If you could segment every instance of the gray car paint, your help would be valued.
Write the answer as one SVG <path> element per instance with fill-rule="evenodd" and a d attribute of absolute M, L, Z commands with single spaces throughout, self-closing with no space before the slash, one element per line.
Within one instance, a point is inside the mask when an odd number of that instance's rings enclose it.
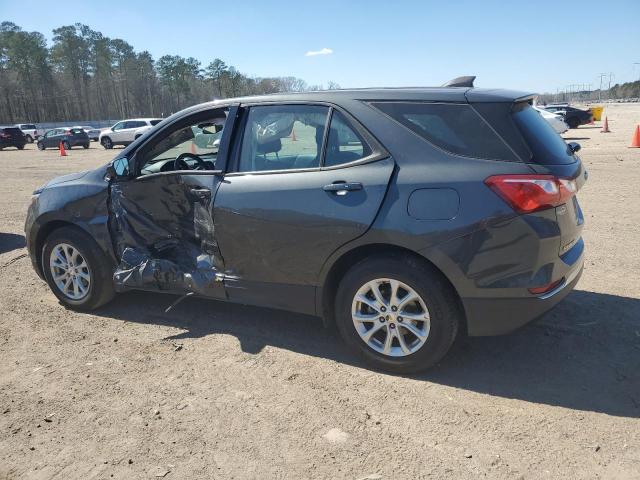
<path fill-rule="evenodd" d="M 442 151 L 370 106 L 368 102 L 382 100 L 501 103 L 532 97 L 522 92 L 458 88 L 357 90 L 275 95 L 213 102 L 189 108 L 167 119 L 125 149 L 116 157 L 135 161 L 135 152 L 151 139 L 189 115 L 226 105 L 301 102 L 333 105 L 352 115 L 389 154 L 371 163 L 324 171 L 272 174 L 274 189 L 286 189 L 287 203 L 283 206 L 268 188 L 259 185 L 261 174 L 250 180 L 228 170 L 232 167 L 234 136 L 225 126 L 216 172 L 180 173 L 167 172 L 156 176 L 196 177 L 211 190 L 213 230 L 223 264 L 215 270 L 224 278 L 224 295 L 217 289 L 216 294 L 237 302 L 272 306 L 321 315 L 330 321 L 331 313 L 326 304 L 327 292 L 334 288 L 332 274 L 340 263 L 358 251 L 394 247 L 422 256 L 442 272 L 458 293 L 466 316 L 468 333 L 480 335 L 502 333 L 516 328 L 552 306 L 571 289 L 548 301 L 528 294 L 527 287 L 541 285 L 574 272 L 582 266 L 582 241 L 575 240 L 568 264 L 559 254 L 563 241 L 555 209 L 520 216 L 482 183 L 489 175 L 549 172 L 555 167 L 527 164 L 528 158 L 510 162 L 461 157 Z M 76 180 L 44 189 L 31 206 L 27 221 L 27 242 L 34 264 L 40 272 L 39 255 L 44 235 L 60 222 L 73 223 L 91 233 L 106 253 L 118 263 L 123 255 L 116 246 L 120 237 L 112 223 L 109 231 L 107 219 L 117 217 L 105 178 L 105 167 Z M 459 202 L 455 215 L 442 213 L 442 207 L 421 207 L 420 215 L 410 215 L 411 196 L 426 189 L 437 192 L 456 192 Z M 344 215 L 333 216 L 335 201 L 321 187 L 336 180 L 361 181 L 366 188 L 344 200 Z M 578 177 L 583 170 L 579 161 L 560 167 L 567 176 Z M 498 305 L 518 305 L 518 310 L 494 307 Z M 193 198 L 187 211 L 191 212 L 199 200 Z M 315 195 L 318 206 L 308 201 L 310 195 Z M 189 291 L 185 284 L 175 292 Z M 157 181 L 150 177 L 139 184 Z M 136 181 L 122 179 L 111 183 Z"/>

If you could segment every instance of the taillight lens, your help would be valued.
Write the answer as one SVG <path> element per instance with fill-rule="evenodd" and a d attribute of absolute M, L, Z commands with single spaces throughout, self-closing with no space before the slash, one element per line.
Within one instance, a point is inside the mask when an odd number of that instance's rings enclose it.
<path fill-rule="evenodd" d="M 564 203 L 576 193 L 577 189 L 576 181 L 569 179 L 559 178 L 552 175 L 495 175 L 487 178 L 484 183 L 516 210 L 520 213 L 530 213 L 536 211 L 555 207 Z"/>

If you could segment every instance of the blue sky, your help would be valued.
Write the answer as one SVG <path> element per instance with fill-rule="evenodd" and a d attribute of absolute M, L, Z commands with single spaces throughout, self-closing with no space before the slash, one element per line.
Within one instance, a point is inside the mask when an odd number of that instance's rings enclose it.
<path fill-rule="evenodd" d="M 346 87 L 438 85 L 453 77 L 466 74 L 478 75 L 476 85 L 553 92 L 570 84 L 599 84 L 598 73 L 613 72 L 615 82 L 629 81 L 640 77 L 640 35 L 640 0 L 524 1 L 397 1 L 324 0 L 320 2 L 260 1 L 151 1 L 55 2 L 56 8 L 51 8 L 51 2 L 0 0 L 0 19 L 13 21 L 24 29 L 40 31 L 50 39 L 52 29 L 63 24 L 84 23 L 108 36 L 125 39 L 137 50 L 149 50 L 156 59 L 165 53 L 196 57 L 205 65 L 217 56 L 247 74 L 257 76 L 297 76 L 312 84 L 326 84 L 330 79 Z M 333 53 L 305 56 L 307 52 L 328 49 Z"/>

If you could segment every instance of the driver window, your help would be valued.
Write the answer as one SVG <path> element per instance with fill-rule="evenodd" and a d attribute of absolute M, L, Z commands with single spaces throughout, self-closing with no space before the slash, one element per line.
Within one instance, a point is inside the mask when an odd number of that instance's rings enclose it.
<path fill-rule="evenodd" d="M 142 165 L 140 175 L 147 175 L 156 173 L 180 170 L 215 170 L 218 151 L 229 109 L 224 108 L 198 115 L 179 123 L 158 137 L 153 139 L 151 145 L 141 152 L 139 165 Z"/>
<path fill-rule="evenodd" d="M 123 129 L 124 126 L 126 122 L 120 122 L 113 126 L 113 131 L 117 131 L 118 130 Z"/>

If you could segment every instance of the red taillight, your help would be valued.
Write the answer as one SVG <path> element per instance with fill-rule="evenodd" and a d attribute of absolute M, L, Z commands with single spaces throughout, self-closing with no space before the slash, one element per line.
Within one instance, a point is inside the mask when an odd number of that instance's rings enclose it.
<path fill-rule="evenodd" d="M 574 180 L 559 178 L 552 175 L 495 175 L 487 178 L 484 183 L 516 210 L 520 213 L 528 213 L 553 207 L 563 204 L 577 192 L 577 186 Z"/>
<path fill-rule="evenodd" d="M 66 136 L 67 135 L 71 135 L 72 134 L 71 130 L 69 130 L 65 131 Z"/>

